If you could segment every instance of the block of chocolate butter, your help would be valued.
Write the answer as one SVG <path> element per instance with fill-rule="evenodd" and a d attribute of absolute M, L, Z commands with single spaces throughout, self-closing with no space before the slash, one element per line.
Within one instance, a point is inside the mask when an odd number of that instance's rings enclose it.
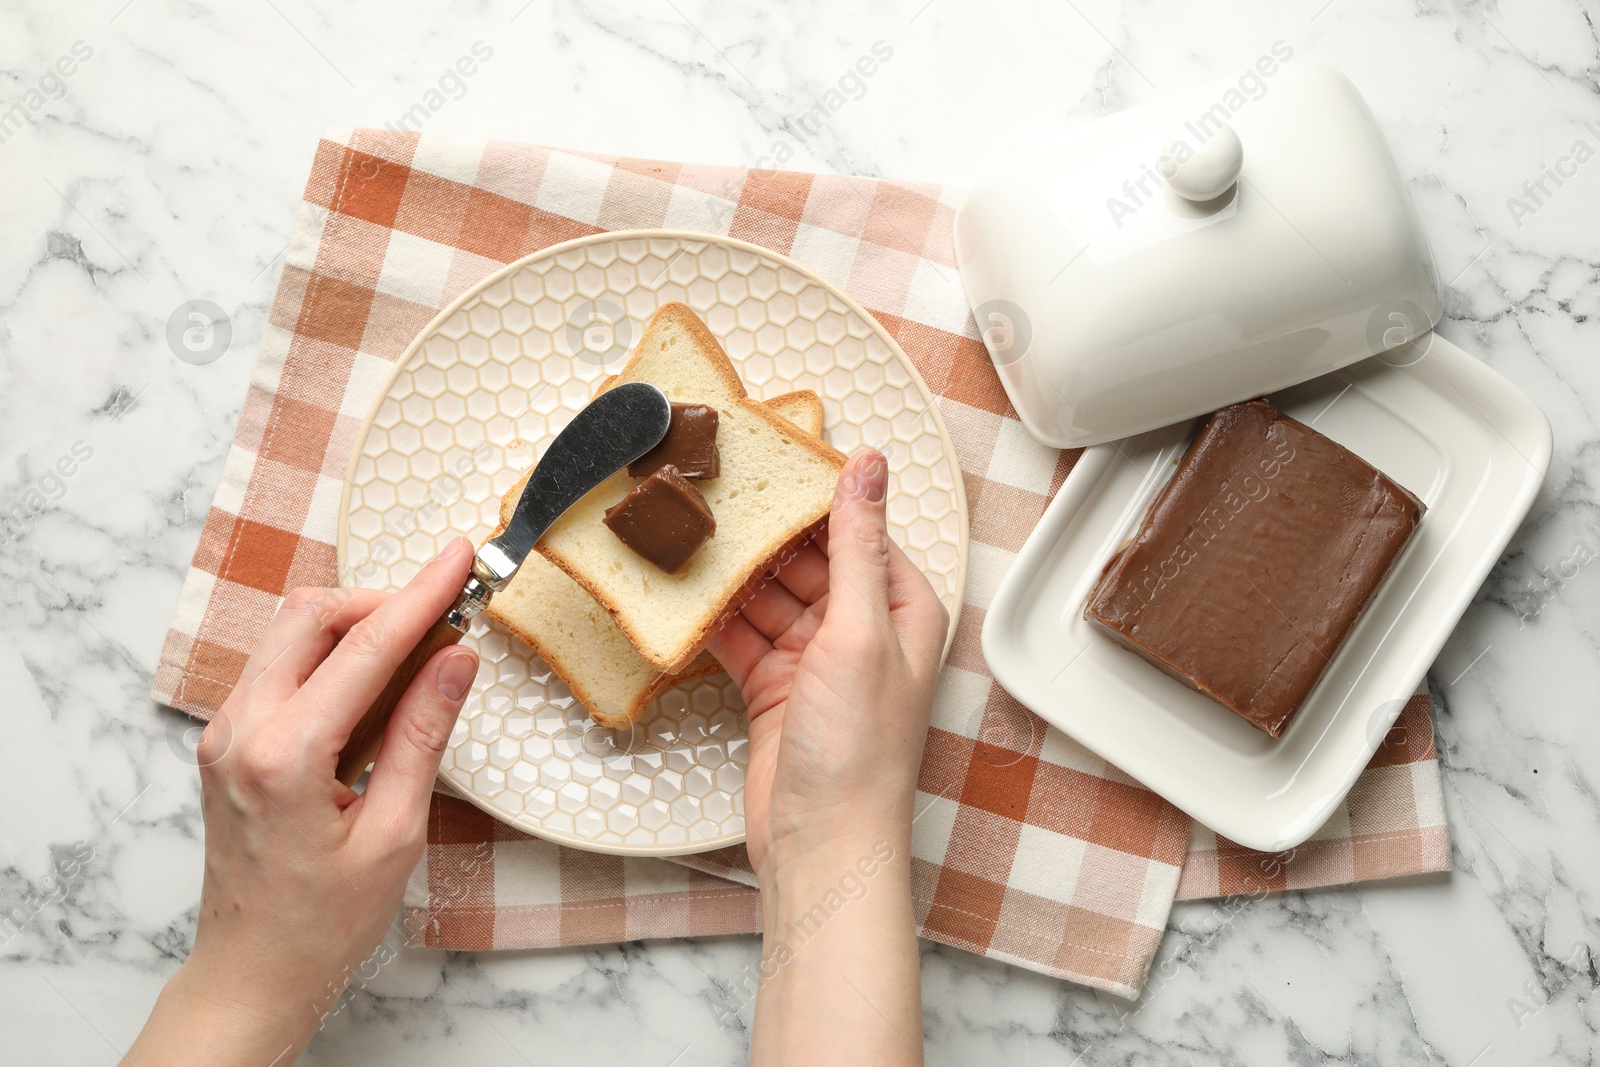
<path fill-rule="evenodd" d="M 667 573 L 677 573 L 684 569 L 695 553 L 715 531 L 715 519 L 701 492 L 681 475 L 675 466 L 669 464 L 658 469 L 604 513 L 603 521 L 628 548 Z"/>
<path fill-rule="evenodd" d="M 1280 737 L 1321 677 L 1419 523 L 1425 508 L 1416 497 L 1343 447 L 1260 399 L 1227 407 L 1210 416 L 1131 541 L 1108 565 L 1089 600 L 1084 616 L 1104 632 L 1184 684 L 1218 701 L 1273 737 Z"/>
<path fill-rule="evenodd" d="M 719 416 L 716 409 L 707 405 L 672 403 L 669 429 L 662 441 L 628 467 L 628 476 L 642 478 L 671 463 L 683 478 L 717 478 L 720 473 L 720 454 L 716 444 Z"/>

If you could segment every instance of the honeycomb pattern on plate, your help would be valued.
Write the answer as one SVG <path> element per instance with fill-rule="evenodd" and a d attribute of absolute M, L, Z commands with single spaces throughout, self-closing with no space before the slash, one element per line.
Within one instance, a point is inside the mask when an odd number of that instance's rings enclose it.
<path fill-rule="evenodd" d="M 338 542 L 342 584 L 391 589 L 401 587 L 458 532 L 481 542 L 496 525 L 500 498 L 593 395 L 600 380 L 619 370 L 647 318 L 662 302 L 680 301 L 695 309 L 722 343 L 754 398 L 807 388 L 823 397 L 828 439 L 845 453 L 871 443 L 890 460 L 890 529 L 955 614 L 964 578 L 966 523 L 958 465 L 931 398 L 886 334 L 831 287 L 785 259 L 742 242 L 702 236 L 649 234 L 599 235 L 545 250 L 469 290 L 411 349 L 365 427 L 352 474 Z M 477 683 L 451 738 L 440 773 L 453 790 L 513 826 L 562 843 L 624 854 L 665 855 L 723 847 L 743 840 L 743 783 L 748 754 L 742 701 L 726 674 L 698 680 L 662 693 L 631 731 L 610 731 L 591 721 L 564 683 L 530 650 L 479 619 L 466 639 L 483 657 Z"/>

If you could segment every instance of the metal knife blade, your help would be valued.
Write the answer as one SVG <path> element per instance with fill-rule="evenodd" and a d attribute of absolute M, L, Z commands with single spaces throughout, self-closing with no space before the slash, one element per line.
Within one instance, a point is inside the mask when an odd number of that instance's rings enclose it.
<path fill-rule="evenodd" d="M 584 408 L 555 439 L 532 473 L 505 531 L 488 541 L 479 552 L 474 572 L 495 590 L 503 588 L 549 526 L 590 490 L 662 441 L 670 424 L 670 404 L 661 389 L 647 383 L 635 382 L 615 386 Z"/>
<path fill-rule="evenodd" d="M 592 489 L 660 443 L 670 426 L 671 408 L 665 393 L 649 383 L 635 382 L 616 386 L 589 403 L 556 437 L 531 473 L 506 529 L 477 550 L 472 571 L 454 605 L 430 629 L 397 670 L 354 729 L 339 758 L 335 777 L 348 785 L 358 778 L 376 753 L 394 707 L 422 667 L 438 651 L 461 640 L 474 616 L 485 608 L 494 594 L 509 583 L 539 538 L 566 511 Z"/>

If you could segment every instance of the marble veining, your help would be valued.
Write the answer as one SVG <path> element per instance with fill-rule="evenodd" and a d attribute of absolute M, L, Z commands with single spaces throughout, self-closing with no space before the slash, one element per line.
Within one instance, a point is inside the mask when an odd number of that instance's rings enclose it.
<path fill-rule="evenodd" d="M 1443 333 L 1514 380 L 1543 406 L 1555 429 L 1555 457 L 1533 512 L 1430 672 L 1455 850 L 1452 874 L 1266 899 L 1179 904 L 1145 995 L 1131 1003 L 942 947 L 923 950 L 930 1064 L 1594 1064 L 1600 1057 L 1600 763 L 1600 360 L 1600 53 L 1593 6 L 1577 0 L 1400 3 L 1135 0 L 1000 5 L 948 0 L 733 5 L 694 0 L 489 0 L 398 9 L 370 0 L 225 5 L 117 0 L 65 5 L 26 0 L 0 10 L 0 588 L 0 680 L 11 734 L 0 753 L 0 938 L 0 1016 L 19 1062 L 113 1063 L 191 941 L 202 856 L 198 796 L 181 717 L 149 704 L 150 673 L 231 437 L 317 135 L 326 125 L 385 125 L 421 101 L 453 60 L 482 40 L 494 55 L 425 117 L 428 132 L 509 138 L 638 156 L 963 182 L 1058 123 L 1085 120 L 1200 80 L 1234 78 L 1277 42 L 1350 73 L 1387 133 L 1449 289 Z M 331 1014 L 303 1062 L 734 1064 L 746 1057 L 750 1014 L 737 985 L 757 954 L 749 937 L 497 954 L 400 953 Z M 168 316 L 189 299 L 213 300 L 231 319 L 231 348 L 210 364 L 178 360 L 165 342 Z M 876 45 L 892 55 L 858 86 L 839 79 Z M 844 102 L 801 125 L 834 87 Z M 56 62 L 90 52 L 63 78 Z"/>

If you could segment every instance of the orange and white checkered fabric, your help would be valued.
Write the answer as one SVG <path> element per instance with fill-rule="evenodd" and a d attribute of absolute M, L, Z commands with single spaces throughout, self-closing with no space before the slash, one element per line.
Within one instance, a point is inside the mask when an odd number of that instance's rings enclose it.
<path fill-rule="evenodd" d="M 1427 697 L 1413 699 L 1386 746 L 1322 834 L 1290 856 L 1263 856 L 1214 838 L 1134 781 L 1033 717 L 991 681 L 977 639 L 994 588 L 1078 457 L 1039 446 L 1015 419 L 979 340 L 955 271 L 952 223 L 958 192 L 930 184 L 611 158 L 501 142 L 459 142 L 372 130 L 332 132 L 319 144 L 235 438 L 162 654 L 153 690 L 157 701 L 206 717 L 222 704 L 286 590 L 297 585 L 333 585 L 340 487 L 361 423 L 410 340 L 454 297 L 501 266 L 562 240 L 613 229 L 659 227 L 728 234 L 793 257 L 845 288 L 897 338 L 935 394 L 958 451 L 971 517 L 970 572 L 957 636 L 939 691 L 921 780 L 913 851 L 918 920 L 927 938 L 1131 997 L 1140 989 L 1174 899 L 1336 883 L 1445 869 L 1450 861 Z M 501 825 L 457 798 L 435 796 L 426 853 L 405 897 L 414 942 L 456 949 L 517 948 L 758 930 L 758 901 L 742 848 L 673 861 L 620 859 L 561 848 Z"/>

